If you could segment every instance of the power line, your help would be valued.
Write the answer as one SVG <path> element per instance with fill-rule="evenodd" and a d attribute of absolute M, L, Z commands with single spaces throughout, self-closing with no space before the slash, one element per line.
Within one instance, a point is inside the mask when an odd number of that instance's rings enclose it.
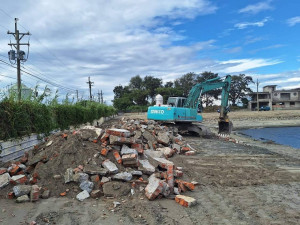
<path fill-rule="evenodd" d="M 26 76 L 26 74 L 31 76 L 37 79 L 47 83 L 53 86 L 69 91 L 76 92 L 76 91 L 77 90 L 73 89 L 60 85 L 61 84 L 57 84 L 45 78 L 44 79 L 23 69 L 20 70 L 23 72 Z M 0 63 L 1 62 L 16 69 L 16 67 L 0 59 Z"/>
<path fill-rule="evenodd" d="M 0 74 L 0 76 L 5 77 L 12 79 L 18 79 L 13 77 L 12 77 L 2 74 Z"/>

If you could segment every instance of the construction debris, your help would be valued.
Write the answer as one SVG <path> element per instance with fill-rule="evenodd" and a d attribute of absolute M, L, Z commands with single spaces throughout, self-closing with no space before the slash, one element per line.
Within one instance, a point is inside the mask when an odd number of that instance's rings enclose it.
<path fill-rule="evenodd" d="M 144 191 L 147 198 L 151 200 L 161 197 L 176 196 L 175 200 L 184 206 L 188 207 L 195 204 L 195 200 L 179 194 L 188 190 L 194 190 L 196 184 L 177 179 L 183 176 L 182 168 L 175 166 L 173 162 L 168 159 L 176 154 L 188 155 L 197 153 L 195 149 L 185 143 L 182 137 L 175 128 L 169 128 L 154 121 L 123 119 L 116 124 L 104 130 L 90 126 L 84 129 L 54 134 L 48 137 L 48 141 L 36 147 L 24 155 L 20 161 L 9 164 L 7 168 L 0 168 L 0 188 L 8 190 L 10 198 L 17 198 L 17 202 L 34 201 L 51 196 L 65 196 L 76 197 L 80 202 L 89 197 L 93 198 L 124 196 L 130 194 L 134 196 L 137 190 Z M 137 185 L 139 186 L 135 191 Z"/>

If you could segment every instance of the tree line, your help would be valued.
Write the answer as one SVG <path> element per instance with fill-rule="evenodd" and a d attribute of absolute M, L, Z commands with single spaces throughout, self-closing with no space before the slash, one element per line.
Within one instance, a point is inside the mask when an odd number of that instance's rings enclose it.
<path fill-rule="evenodd" d="M 206 71 L 199 74 L 192 72 L 183 75 L 174 81 L 168 81 L 164 85 L 162 79 L 151 76 L 146 76 L 143 78 L 139 75 L 133 76 L 130 80 L 128 85 L 119 85 L 114 87 L 114 98 L 113 103 L 114 107 L 120 111 L 133 110 L 145 110 L 148 106 L 153 104 L 155 100 L 155 96 L 158 94 L 162 94 L 165 104 L 169 97 L 176 96 L 187 97 L 192 87 L 198 83 L 204 82 L 209 79 L 220 77 L 217 73 Z M 252 77 L 244 74 L 237 75 L 232 75 L 231 90 L 230 88 L 229 99 L 233 106 L 237 106 L 238 103 L 242 103 L 245 107 L 248 102 L 246 95 L 253 91 L 249 88 L 249 84 L 254 83 Z M 217 100 L 221 93 L 221 88 L 207 92 L 203 97 L 203 106 L 212 106 L 215 100 Z"/>

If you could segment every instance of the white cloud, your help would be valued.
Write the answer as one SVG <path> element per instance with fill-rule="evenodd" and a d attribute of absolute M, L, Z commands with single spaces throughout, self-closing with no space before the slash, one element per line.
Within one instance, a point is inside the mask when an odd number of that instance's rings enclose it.
<path fill-rule="evenodd" d="M 223 72 L 228 73 L 243 72 L 252 69 L 267 66 L 278 64 L 283 62 L 282 61 L 269 59 L 234 59 L 232 60 L 222 61 L 220 62 L 221 64 L 226 66 L 227 64 L 227 67 L 223 69 Z"/>
<path fill-rule="evenodd" d="M 289 19 L 286 21 L 289 26 L 293 26 L 297 24 L 298 23 L 300 23 L 300 16 L 295 16 L 297 17 L 293 17 Z"/>
<path fill-rule="evenodd" d="M 224 50 L 224 52 L 232 54 L 241 52 L 242 51 L 242 47 L 236 47 L 232 48 L 228 48 Z"/>
<path fill-rule="evenodd" d="M 271 1 L 272 0 L 268 0 L 266 1 L 258 2 L 258 3 L 250 5 L 248 5 L 245 7 L 239 10 L 239 13 L 247 13 L 256 14 L 262 11 L 267 10 L 271 10 L 274 8 L 270 5 Z"/>
<path fill-rule="evenodd" d="M 234 27 L 240 29 L 244 29 L 248 27 L 262 27 L 266 24 L 265 23 L 269 21 L 271 19 L 268 17 L 264 18 L 263 20 L 256 22 L 244 22 L 235 24 Z"/>

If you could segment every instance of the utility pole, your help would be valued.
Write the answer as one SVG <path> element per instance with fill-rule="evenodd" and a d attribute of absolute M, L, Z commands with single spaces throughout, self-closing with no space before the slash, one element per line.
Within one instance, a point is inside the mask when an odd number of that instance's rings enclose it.
<path fill-rule="evenodd" d="M 97 94 L 98 96 L 98 101 L 100 104 L 100 94 L 99 89 Z"/>
<path fill-rule="evenodd" d="M 77 103 L 78 101 L 78 90 L 76 90 L 76 91 Z"/>
<path fill-rule="evenodd" d="M 101 104 L 103 104 L 103 94 L 102 89 L 100 94 L 101 98 Z"/>
<path fill-rule="evenodd" d="M 259 111 L 259 101 L 258 88 L 259 85 L 258 78 L 256 84 L 257 82 L 257 111 Z"/>
<path fill-rule="evenodd" d="M 7 45 L 14 46 L 17 51 L 16 57 L 17 59 L 17 77 L 18 95 L 18 101 L 22 100 L 21 99 L 21 71 L 20 64 L 21 60 L 24 61 L 26 61 L 24 57 L 25 53 L 26 52 L 20 51 L 20 45 L 27 45 L 29 48 L 29 43 L 20 43 L 20 40 L 26 35 L 30 35 L 30 33 L 29 32 L 25 33 L 20 33 L 18 29 L 17 28 L 17 24 L 18 18 L 15 18 L 15 32 L 12 32 L 8 31 L 7 34 L 11 34 L 14 35 L 16 42 L 17 43 L 10 43 Z M 10 60 L 13 59 L 15 59 L 15 53 L 12 49 L 9 53 Z"/>
<path fill-rule="evenodd" d="M 90 100 L 91 102 L 92 100 L 91 88 L 93 85 L 91 84 L 95 83 L 90 81 L 90 77 L 88 77 L 88 82 L 85 83 L 89 84 Z"/>

